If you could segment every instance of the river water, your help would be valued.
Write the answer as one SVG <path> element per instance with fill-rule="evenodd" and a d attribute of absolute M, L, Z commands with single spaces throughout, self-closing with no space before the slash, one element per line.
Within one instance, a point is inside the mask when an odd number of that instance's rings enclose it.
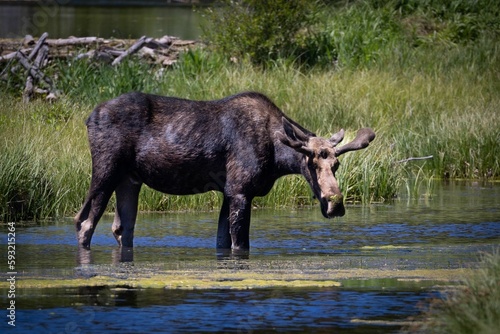
<path fill-rule="evenodd" d="M 38 36 L 47 31 L 50 38 L 66 38 L 70 36 L 84 37 L 93 36 L 108 38 L 138 38 L 144 35 L 151 37 L 161 37 L 165 35 L 174 36 L 183 39 L 197 39 L 200 35 L 200 21 L 202 16 L 199 10 L 195 11 L 190 7 L 167 6 L 159 7 L 86 7 L 58 6 L 56 1 L 47 1 L 37 5 L 5 5 L 0 3 L 0 38 L 19 38 L 29 34 L 33 36 Z"/>
<path fill-rule="evenodd" d="M 323 219 L 318 207 L 282 210 L 255 210 L 252 217 L 251 250 L 248 258 L 232 260 L 218 257 L 214 247 L 218 213 L 145 213 L 138 216 L 134 252 L 125 258 L 118 251 L 110 231 L 113 215 L 106 215 L 100 222 L 95 235 L 91 252 L 84 257 L 77 250 L 73 224 L 70 218 L 38 224 L 16 224 L 16 266 L 18 282 L 35 278 L 41 281 L 41 287 L 17 288 L 16 293 L 16 333 L 118 333 L 223 332 L 256 333 L 272 331 L 290 332 L 383 333 L 398 331 L 408 318 L 419 313 L 418 305 L 439 294 L 440 286 L 450 283 L 424 280 L 404 280 L 387 278 L 341 278 L 339 287 L 268 287 L 248 289 L 196 289 L 134 288 L 126 285 L 138 276 L 183 269 L 196 270 L 207 275 L 218 273 L 257 273 L 306 274 L 314 272 L 324 276 L 343 270 L 385 270 L 389 272 L 466 268 L 477 267 L 479 252 L 493 250 L 500 242 L 500 185 L 495 183 L 452 182 L 434 185 L 428 197 L 417 199 L 399 199 L 392 203 L 364 206 L 348 205 L 346 216 L 332 220 Z M 89 279 L 101 275 L 111 276 L 120 281 L 119 285 L 86 286 L 80 282 L 78 286 L 50 287 L 50 281 L 56 279 Z M 1 288 L 0 295 L 2 310 L 9 301 L 7 288 Z M 2 282 L 9 277 L 2 259 Z M 7 225 L 0 226 L 1 235 L 7 235 Z M 2 237 L 0 246 L 6 250 L 6 238 Z M 2 333 L 8 324 L 3 314 Z"/>

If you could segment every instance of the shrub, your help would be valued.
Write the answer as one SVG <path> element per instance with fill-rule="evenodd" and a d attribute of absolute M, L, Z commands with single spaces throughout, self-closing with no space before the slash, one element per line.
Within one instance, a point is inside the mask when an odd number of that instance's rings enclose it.
<path fill-rule="evenodd" d="M 203 27 L 205 38 L 218 50 L 224 54 L 239 58 L 249 57 L 253 63 L 264 64 L 282 58 L 293 57 L 297 48 L 297 36 L 314 23 L 314 15 L 317 11 L 318 5 L 316 1 L 304 0 L 241 0 L 237 1 L 223 0 L 220 6 L 208 9 L 209 23 Z"/>

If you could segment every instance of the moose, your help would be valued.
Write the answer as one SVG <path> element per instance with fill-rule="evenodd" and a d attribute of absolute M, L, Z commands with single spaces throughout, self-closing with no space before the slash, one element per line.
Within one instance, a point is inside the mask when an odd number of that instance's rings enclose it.
<path fill-rule="evenodd" d="M 197 101 L 132 92 L 102 103 L 95 108 L 86 122 L 92 161 L 92 172 L 90 189 L 81 209 L 74 219 L 79 246 L 89 250 L 92 236 L 113 192 L 117 198 L 112 233 L 121 247 L 133 247 L 134 230 L 138 207 L 138 197 L 142 184 L 167 194 L 182 195 L 201 193 L 213 190 L 223 192 L 223 201 L 219 216 L 216 246 L 218 250 L 246 251 L 250 248 L 249 233 L 252 201 L 254 197 L 267 195 L 278 178 L 290 174 L 302 174 L 310 186 L 315 197 L 319 200 L 322 214 L 326 218 L 345 215 L 344 201 L 335 174 L 339 166 L 338 157 L 347 152 L 366 148 L 375 137 L 375 133 L 369 128 L 363 128 L 358 131 L 355 139 L 340 147 L 336 147 L 344 138 L 343 128 L 328 139 L 317 136 L 288 117 L 265 95 L 255 92 L 246 92 L 213 101 Z"/>

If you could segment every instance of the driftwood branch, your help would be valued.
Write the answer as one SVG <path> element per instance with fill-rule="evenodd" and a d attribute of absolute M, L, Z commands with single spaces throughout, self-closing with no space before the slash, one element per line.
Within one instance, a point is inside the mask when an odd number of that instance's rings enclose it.
<path fill-rule="evenodd" d="M 33 49 L 28 56 L 28 60 L 31 60 L 38 53 L 40 49 L 44 44 L 48 36 L 48 33 L 46 32 L 42 34 L 42 35 L 39 39 L 35 45 Z"/>
<path fill-rule="evenodd" d="M 102 38 L 92 37 L 69 37 L 71 38 L 63 39 L 48 39 L 47 41 L 47 45 L 56 47 L 61 46 L 85 45 L 100 43 L 108 43 L 109 41 Z"/>
<path fill-rule="evenodd" d="M 179 53 L 200 44 L 197 41 L 181 40 L 175 37 L 168 36 L 164 36 L 160 38 L 152 38 L 142 37 L 138 40 L 116 39 L 106 39 L 95 37 L 71 37 L 63 39 L 51 39 L 47 38 L 47 34 L 43 34 L 37 42 L 33 37 L 27 35 L 23 40 L 8 39 L 0 40 L 0 62 L 10 61 L 17 58 L 17 52 L 20 51 L 31 61 L 38 52 L 41 45 L 48 45 L 50 49 L 48 59 L 49 61 L 56 58 L 77 58 L 75 59 L 87 58 L 93 61 L 102 61 L 111 63 L 115 60 L 115 65 L 120 63 L 124 58 L 141 50 L 144 51 L 139 53 L 139 59 L 143 61 L 152 62 L 166 66 L 175 63 Z M 24 44 L 23 48 L 18 47 Z"/>
<path fill-rule="evenodd" d="M 50 78 L 49 78 L 37 67 L 31 64 L 30 63 L 28 59 L 20 52 L 18 52 L 17 55 L 19 62 L 28 72 L 31 76 L 39 80 L 44 82 L 50 86 L 52 85 Z"/>
<path fill-rule="evenodd" d="M 37 43 L 40 47 L 35 47 L 37 51 L 35 60 L 29 71 L 28 69 L 28 74 L 26 82 L 25 89 L 23 93 L 23 100 L 28 103 L 33 95 L 34 91 L 34 84 L 33 86 L 34 79 L 43 80 L 50 86 L 52 86 L 50 79 L 43 74 L 40 69 L 42 68 L 47 57 L 49 52 L 49 47 L 43 43 Z M 32 74 L 31 69 L 37 69 L 33 72 L 38 76 Z M 32 53 L 30 55 L 32 57 L 36 54 Z M 29 55 L 27 61 L 29 61 Z"/>
<path fill-rule="evenodd" d="M 13 59 L 17 57 L 17 52 L 19 51 L 15 51 L 10 53 L 9 53 L 3 56 L 0 56 L 0 62 L 3 61 L 5 61 Z M 21 50 L 21 52 L 25 51 L 27 50 Z"/>
<path fill-rule="evenodd" d="M 141 38 L 128 49 L 115 59 L 112 63 L 113 67 L 114 66 L 118 64 L 126 57 L 140 50 L 144 45 L 152 40 L 151 38 L 147 38 L 146 36 L 142 36 Z"/>
<path fill-rule="evenodd" d="M 397 161 L 393 162 L 396 163 L 405 163 L 411 161 L 417 160 L 421 160 L 432 159 L 433 157 L 433 155 L 428 155 L 430 156 L 418 157 L 411 157 Z"/>

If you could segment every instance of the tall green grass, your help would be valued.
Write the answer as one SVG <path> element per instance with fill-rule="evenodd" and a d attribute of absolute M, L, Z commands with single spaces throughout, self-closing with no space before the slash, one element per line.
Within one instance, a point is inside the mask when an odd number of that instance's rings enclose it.
<path fill-rule="evenodd" d="M 342 189 L 348 201 L 387 201 L 399 195 L 402 188 L 411 197 L 422 196 L 419 189 L 433 178 L 497 178 L 500 174 L 500 112 L 500 46 L 498 34 L 481 26 L 496 28 L 492 20 L 481 21 L 472 37 L 451 38 L 443 32 L 462 18 L 434 9 L 428 13 L 420 7 L 402 8 L 393 3 L 377 6 L 376 1 L 361 1 L 358 5 L 334 8 L 325 14 L 325 22 L 313 28 L 321 34 L 335 52 L 335 63 L 312 68 L 286 58 L 277 59 L 262 67 L 244 59 L 234 63 L 224 54 L 202 48 L 183 53 L 175 67 L 165 69 L 130 59 L 117 67 L 74 60 L 54 61 L 46 71 L 57 78 L 56 85 L 62 94 L 59 100 L 51 104 L 40 99 L 24 105 L 20 98 L 22 77 L 0 82 L 8 88 L 0 90 L 0 150 L 2 157 L 0 175 L 0 218 L 25 219 L 74 214 L 82 203 L 90 181 L 90 159 L 84 121 L 96 104 L 132 90 L 195 99 L 215 99 L 248 90 L 264 92 L 288 115 L 310 130 L 326 137 L 342 128 L 346 129 L 346 141 L 353 138 L 358 127 L 370 126 L 378 136 L 367 150 L 349 153 L 341 157 L 341 166 L 337 174 Z M 220 208 L 221 196 L 215 193 L 183 197 L 163 195 L 144 187 L 140 199 L 140 210 L 211 210 Z M 290 176 L 279 180 L 269 195 L 255 200 L 255 207 L 277 207 L 313 204 L 310 191 L 302 177 Z M 433 160 L 398 162 L 404 159 L 431 155 Z M 23 203 L 21 214 L 11 207 L 16 203 Z M 430 33 L 426 21 L 436 25 L 434 33 Z M 498 13 L 498 5 L 492 5 L 491 12 Z M 469 15 L 479 20 L 473 10 Z"/>
<path fill-rule="evenodd" d="M 49 104 L 42 101 L 36 101 L 31 104 L 24 104 L 18 100 L 3 97 L 1 102 L 0 131 L 0 219 L 5 220 L 16 220 L 37 219 L 65 215 L 74 211 L 77 205 L 81 202 L 89 182 L 90 155 L 88 151 L 82 123 L 74 121 L 78 116 L 73 113 L 73 106 L 64 102 Z"/>

